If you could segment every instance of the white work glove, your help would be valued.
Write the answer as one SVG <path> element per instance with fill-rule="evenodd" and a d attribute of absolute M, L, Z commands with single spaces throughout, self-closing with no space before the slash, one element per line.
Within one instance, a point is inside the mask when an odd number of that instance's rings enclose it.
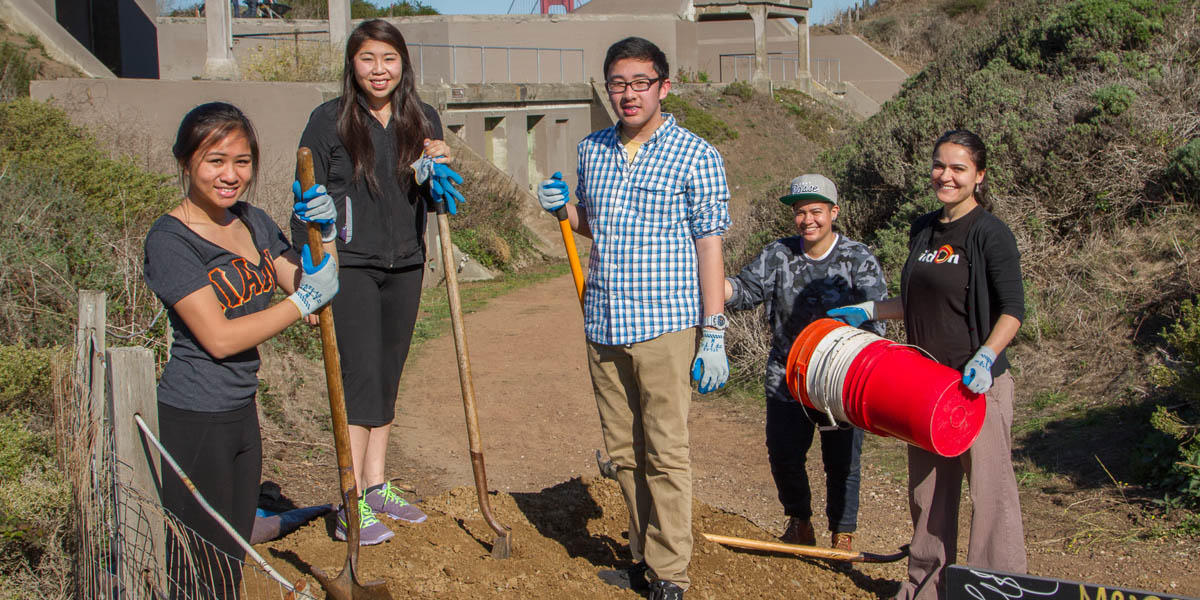
<path fill-rule="evenodd" d="M 828 310 L 826 314 L 830 317 L 854 327 L 860 327 L 865 321 L 877 320 L 876 305 L 875 301 L 868 301 L 862 303 L 840 307 Z"/>
<path fill-rule="evenodd" d="M 301 318 L 306 317 L 330 301 L 339 289 L 339 282 L 337 265 L 330 254 L 326 254 L 319 265 L 313 265 L 309 246 L 305 245 L 301 252 L 301 264 L 303 271 L 297 290 L 287 298 L 296 305 L 300 312 Z"/>
<path fill-rule="evenodd" d="M 993 380 L 991 371 L 996 355 L 988 346 L 981 346 L 965 366 L 963 372 L 963 384 L 967 386 L 969 390 L 978 394 L 983 394 L 992 386 Z"/>
<path fill-rule="evenodd" d="M 552 214 L 553 214 L 568 203 L 570 196 L 568 188 L 565 182 L 563 181 L 561 172 L 555 172 L 551 179 L 544 180 L 540 185 L 538 189 L 538 199 L 543 209 Z"/>
<path fill-rule="evenodd" d="M 703 394 L 716 390 L 724 386 L 728 378 L 729 368 L 724 346 L 724 330 L 704 328 L 700 346 L 693 364 L 692 375 L 693 380 L 699 382 L 699 392 Z"/>
<path fill-rule="evenodd" d="M 293 215 L 298 219 L 304 222 L 314 222 L 320 224 L 321 228 L 322 242 L 332 241 L 336 236 L 336 223 L 337 213 L 333 198 L 327 194 L 326 189 L 323 185 L 315 185 L 302 193 L 299 181 L 294 181 L 292 189 L 295 201 L 293 208 Z"/>

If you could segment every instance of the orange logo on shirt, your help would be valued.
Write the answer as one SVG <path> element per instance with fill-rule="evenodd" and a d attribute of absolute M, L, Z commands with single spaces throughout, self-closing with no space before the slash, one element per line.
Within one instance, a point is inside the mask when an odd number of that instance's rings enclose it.
<path fill-rule="evenodd" d="M 947 244 L 942 246 L 935 251 L 928 250 L 922 253 L 918 258 L 919 262 L 939 264 L 947 263 L 952 264 L 959 264 L 960 255 L 955 253 L 951 245 Z"/>
<path fill-rule="evenodd" d="M 221 265 L 210 270 L 209 279 L 220 302 L 225 311 L 241 306 L 259 295 L 272 293 L 276 283 L 276 275 L 270 251 L 262 249 L 262 262 L 257 266 L 250 264 L 245 258 L 239 257 L 231 261 L 229 265 Z"/>

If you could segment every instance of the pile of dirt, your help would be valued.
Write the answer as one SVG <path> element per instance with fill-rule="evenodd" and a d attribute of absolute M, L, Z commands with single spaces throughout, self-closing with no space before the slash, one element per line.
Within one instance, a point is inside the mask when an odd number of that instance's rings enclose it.
<path fill-rule="evenodd" d="M 512 558 L 495 560 L 489 554 L 494 535 L 479 513 L 475 488 L 461 486 L 421 502 L 429 520 L 417 526 L 384 520 L 396 534 L 391 540 L 376 546 L 361 548 L 359 562 L 363 579 L 384 579 L 395 598 L 636 598 L 623 571 L 631 564 L 625 532 L 628 518 L 620 490 L 614 480 L 576 477 L 534 493 L 493 493 L 490 500 L 496 519 L 512 529 Z M 894 583 L 867 576 L 855 569 L 802 558 L 733 550 L 702 540 L 700 531 L 771 541 L 773 537 L 740 516 L 694 502 L 693 525 L 696 543 L 690 572 L 693 580 L 689 598 L 760 598 L 771 597 L 876 598 L 895 587 Z M 289 579 L 307 573 L 312 565 L 336 574 L 343 568 L 345 545 L 331 538 L 333 517 L 313 522 L 285 538 L 258 547 Z"/>

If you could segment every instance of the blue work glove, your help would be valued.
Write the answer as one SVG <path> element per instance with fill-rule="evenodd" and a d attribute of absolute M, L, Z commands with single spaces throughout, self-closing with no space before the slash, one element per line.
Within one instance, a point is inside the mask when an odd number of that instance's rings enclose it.
<path fill-rule="evenodd" d="M 414 171 L 414 178 L 419 185 L 429 181 L 434 199 L 446 202 L 448 212 L 452 215 L 456 214 L 456 202 L 465 202 L 464 198 L 457 190 L 454 185 L 463 183 L 463 178 L 448 166 L 434 161 L 432 157 L 423 156 L 410 165 Z"/>
<path fill-rule="evenodd" d="M 463 183 L 463 179 L 460 175 L 445 164 L 434 163 L 433 176 L 430 180 L 431 189 L 435 197 L 446 202 L 448 212 L 452 215 L 456 214 L 456 203 L 466 202 L 464 198 L 453 185 Z"/>
<path fill-rule="evenodd" d="M 876 304 L 873 300 L 862 303 L 840 307 L 828 310 L 826 314 L 830 317 L 854 327 L 859 327 L 865 322 L 877 319 Z"/>
<path fill-rule="evenodd" d="M 301 264 L 303 271 L 297 290 L 287 298 L 299 308 L 302 318 L 312 313 L 331 300 L 338 291 L 339 287 L 338 271 L 336 262 L 331 259 L 332 254 L 326 254 L 319 265 L 313 265 L 312 256 L 308 245 L 304 245 L 301 252 Z"/>
<path fill-rule="evenodd" d="M 332 241 L 336 235 L 336 222 L 337 214 L 335 205 L 332 197 L 326 193 L 326 188 L 322 185 L 315 185 L 302 193 L 299 180 L 293 182 L 292 190 L 295 200 L 293 207 L 293 213 L 295 217 L 304 222 L 315 222 L 321 225 L 322 241 L 327 242 Z"/>
<path fill-rule="evenodd" d="M 551 179 L 544 180 L 540 185 L 538 189 L 538 199 L 543 209 L 553 214 L 560 208 L 566 205 L 569 200 L 570 196 L 568 188 L 565 182 L 563 181 L 561 172 L 555 172 Z"/>
<path fill-rule="evenodd" d="M 984 393 L 992 386 L 993 380 L 991 371 L 996 355 L 988 346 L 981 346 L 974 355 L 967 363 L 963 371 L 963 384 L 967 386 L 969 390 L 978 394 Z"/>
<path fill-rule="evenodd" d="M 692 373 L 692 378 L 699 383 L 699 392 L 703 394 L 723 387 L 728 379 L 729 367 L 724 348 L 724 330 L 704 328 L 700 346 L 693 364 Z"/>

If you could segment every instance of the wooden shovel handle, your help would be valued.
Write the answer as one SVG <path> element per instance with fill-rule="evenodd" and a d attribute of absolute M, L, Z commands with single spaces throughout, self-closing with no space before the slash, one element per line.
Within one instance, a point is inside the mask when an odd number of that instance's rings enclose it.
<path fill-rule="evenodd" d="M 347 539 L 350 555 L 357 557 L 359 526 L 358 493 L 353 467 L 349 433 L 345 405 L 345 397 L 331 304 L 327 303 L 316 312 L 319 318 L 322 347 L 339 474 L 340 489 L 344 508 L 347 514 Z M 300 147 L 297 152 L 297 170 L 302 192 L 316 185 L 311 151 L 306 147 Z M 309 248 L 314 264 L 319 264 L 324 256 L 323 244 L 319 224 L 309 222 L 307 230 Z"/>
<path fill-rule="evenodd" d="M 897 553 L 885 555 L 810 546 L 764 541 L 705 533 L 701 535 L 709 541 L 732 547 L 746 549 L 790 554 L 839 561 L 881 563 L 898 561 L 908 555 L 908 545 L 903 546 Z"/>

